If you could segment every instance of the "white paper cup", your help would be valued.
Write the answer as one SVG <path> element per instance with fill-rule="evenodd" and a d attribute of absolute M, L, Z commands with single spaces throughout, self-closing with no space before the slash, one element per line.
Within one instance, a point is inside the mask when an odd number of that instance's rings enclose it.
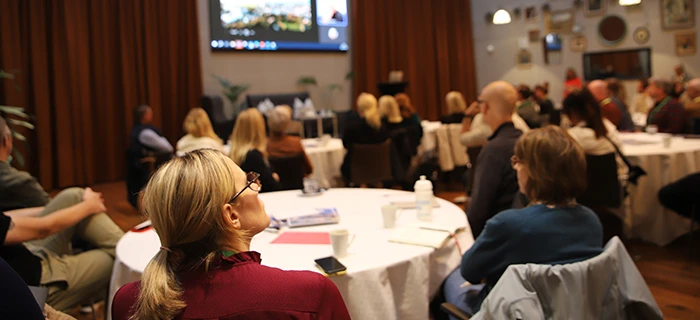
<path fill-rule="evenodd" d="M 355 235 L 351 235 L 347 229 L 338 229 L 330 231 L 331 242 L 333 250 L 333 255 L 338 258 L 346 257 L 348 254 L 348 248 L 355 239 Z"/>
<path fill-rule="evenodd" d="M 658 126 L 656 125 L 647 125 L 646 130 L 646 132 L 650 134 L 654 134 L 658 133 Z"/>
<path fill-rule="evenodd" d="M 661 134 L 662 138 L 663 147 L 665 148 L 669 148 L 671 147 L 672 135 L 670 134 Z"/>
<path fill-rule="evenodd" d="M 390 204 L 381 207 L 384 228 L 394 228 L 396 222 L 397 214 L 396 214 L 398 209 L 396 205 Z"/>

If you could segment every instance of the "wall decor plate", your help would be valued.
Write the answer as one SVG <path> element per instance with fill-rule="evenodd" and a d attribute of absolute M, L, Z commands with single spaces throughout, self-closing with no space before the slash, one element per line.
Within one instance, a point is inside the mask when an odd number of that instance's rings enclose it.
<path fill-rule="evenodd" d="M 633 40 L 638 44 L 642 45 L 647 43 L 648 42 L 650 38 L 650 34 L 649 30 L 645 27 L 639 27 L 634 30 L 633 36 Z"/>
<path fill-rule="evenodd" d="M 586 37 L 582 34 L 577 34 L 572 37 L 570 44 L 570 48 L 572 52 L 582 52 L 586 50 L 587 46 L 587 41 Z"/>
<path fill-rule="evenodd" d="M 601 20 L 598 26 L 598 35 L 601 43 L 607 46 L 615 46 L 623 41 L 627 33 L 627 28 L 626 23 L 620 16 L 614 15 L 609 15 Z"/>

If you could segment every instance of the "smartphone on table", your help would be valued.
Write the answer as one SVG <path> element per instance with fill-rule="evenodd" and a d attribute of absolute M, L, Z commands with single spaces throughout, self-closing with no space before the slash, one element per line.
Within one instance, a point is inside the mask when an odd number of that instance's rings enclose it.
<path fill-rule="evenodd" d="M 343 264 L 338 261 L 335 257 L 330 256 L 330 257 L 321 258 L 315 260 L 317 267 L 322 270 L 325 274 L 329 276 L 338 275 L 342 275 L 347 273 L 346 268 Z"/>

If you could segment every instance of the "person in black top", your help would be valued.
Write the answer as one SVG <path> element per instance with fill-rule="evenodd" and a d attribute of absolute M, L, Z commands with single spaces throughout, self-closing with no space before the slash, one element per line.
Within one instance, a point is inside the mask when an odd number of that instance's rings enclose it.
<path fill-rule="evenodd" d="M 126 181 L 128 202 L 135 208 L 138 209 L 138 194 L 146 184 L 151 173 L 145 164 L 141 160 L 146 156 L 150 154 L 156 157 L 155 168 L 172 157 L 174 149 L 173 147 L 157 127 L 153 126 L 153 112 L 150 106 L 143 104 L 136 107 L 133 112 L 134 120 L 134 125 L 131 130 L 129 138 L 129 145 L 126 156 L 127 166 L 127 176 Z"/>
<path fill-rule="evenodd" d="M 341 169 L 342 176 L 348 183 L 350 179 L 350 161 L 354 144 L 375 144 L 383 142 L 389 138 L 389 133 L 385 126 L 382 125 L 381 119 L 378 111 L 376 98 L 372 95 L 368 93 L 361 93 L 357 100 L 357 109 L 361 119 L 349 124 L 343 135 L 343 144 L 347 151 Z"/>
<path fill-rule="evenodd" d="M 446 102 L 449 114 L 441 117 L 440 121 L 444 124 L 461 124 L 463 120 L 464 116 L 464 112 L 467 106 L 464 96 L 460 92 L 456 91 L 452 91 L 447 93 L 445 97 Z"/>
<path fill-rule="evenodd" d="M 0 319 L 17 319 L 44 320 L 45 318 L 39 306 L 33 296 L 27 285 L 17 273 L 9 266 L 5 260 L 0 257 L 0 277 L 2 277 L 2 290 L 0 290 Z M 0 237 L 5 227 L 0 216 Z"/>
<path fill-rule="evenodd" d="M 265 133 L 265 123 L 262 114 L 255 108 L 249 108 L 240 113 L 237 118 L 234 127 L 230 140 L 231 148 L 229 156 L 245 172 L 255 172 L 260 174 L 259 178 L 262 185 L 261 192 L 268 192 L 280 190 L 279 177 L 270 166 L 267 160 L 267 154 L 266 149 L 267 139 Z"/>
<path fill-rule="evenodd" d="M 485 225 L 487 220 L 503 210 L 511 209 L 517 192 L 519 188 L 515 171 L 512 167 L 510 160 L 514 153 L 514 147 L 517 140 L 523 133 L 515 128 L 512 122 L 512 116 L 518 97 L 516 90 L 512 85 L 502 81 L 497 81 L 486 86 L 479 95 L 480 107 L 483 114 L 483 121 L 491 127 L 494 132 L 479 154 L 477 160 L 479 164 L 476 168 L 471 201 L 466 212 L 474 237 L 478 237 Z"/>
<path fill-rule="evenodd" d="M 539 114 L 542 115 L 549 115 L 548 123 L 550 124 L 559 126 L 561 121 L 561 115 L 559 111 L 560 110 L 556 110 L 552 102 L 548 97 L 548 90 L 545 86 L 541 85 L 537 85 L 534 92 L 535 100 L 540 107 Z"/>

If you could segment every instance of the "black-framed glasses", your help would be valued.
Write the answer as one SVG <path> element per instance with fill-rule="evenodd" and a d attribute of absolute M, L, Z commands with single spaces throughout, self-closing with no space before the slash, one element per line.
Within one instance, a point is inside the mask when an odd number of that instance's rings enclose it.
<path fill-rule="evenodd" d="M 260 175 L 259 173 L 254 172 L 251 172 L 247 173 L 247 183 L 245 187 L 243 188 L 232 197 L 227 203 L 231 203 L 239 196 L 248 188 L 256 192 L 260 192 L 262 185 L 259 179 Z"/>

